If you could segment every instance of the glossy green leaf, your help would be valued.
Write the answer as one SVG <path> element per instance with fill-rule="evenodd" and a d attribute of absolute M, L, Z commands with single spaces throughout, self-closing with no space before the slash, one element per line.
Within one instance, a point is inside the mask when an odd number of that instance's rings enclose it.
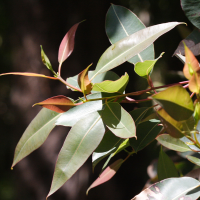
<path fill-rule="evenodd" d="M 158 165 L 158 170 L 157 168 L 158 172 L 157 172 L 158 174 L 158 178 L 160 181 L 167 178 L 178 177 L 179 177 L 179 175 L 175 166 L 173 162 L 169 157 L 162 149 L 162 147 L 159 154 Z"/>
<path fill-rule="evenodd" d="M 125 110 L 121 107 L 119 103 L 106 103 L 104 110 L 101 112 L 102 116 L 102 118 L 107 127 L 117 136 L 123 138 L 127 138 L 136 137 L 136 131 L 135 124 L 130 114 Z"/>
<path fill-rule="evenodd" d="M 149 46 L 159 37 L 181 23 L 175 22 L 171 22 L 169 23 L 165 23 L 149 27 L 139 31 L 117 42 L 109 47 L 103 54 L 99 60 L 99 61 L 94 72 L 94 74 L 91 79 L 93 79 L 99 74 L 110 70 L 123 63 L 139 53 Z"/>
<path fill-rule="evenodd" d="M 169 178 L 156 183 L 152 185 L 148 188 L 144 190 L 133 198 L 130 200 L 143 200 L 152 198 L 154 200 L 184 200 L 188 199 L 195 200 L 200 196 L 200 182 L 197 180 L 193 178 L 187 177 L 182 177 L 180 178 Z"/>
<path fill-rule="evenodd" d="M 191 149 L 183 142 L 179 139 L 172 137 L 168 134 L 161 134 L 163 135 L 159 135 L 156 139 L 160 144 L 172 150 L 182 152 L 191 151 Z"/>
<path fill-rule="evenodd" d="M 135 123 L 136 127 L 137 127 L 140 122 L 143 118 L 147 112 L 147 110 L 148 112 L 150 108 L 146 107 L 141 107 L 143 108 L 138 108 L 133 110 L 130 112 L 129 113 L 132 117 Z"/>
<path fill-rule="evenodd" d="M 199 30 L 200 28 L 200 22 L 199 17 L 200 9 L 200 5 L 199 0 L 181 0 L 181 4 L 182 8 L 185 13 L 185 14 L 192 24 L 198 28 Z"/>
<path fill-rule="evenodd" d="M 136 32 L 145 28 L 145 26 L 137 16 L 130 10 L 124 7 L 112 4 L 109 9 L 106 16 L 106 32 L 111 43 L 113 44 L 126 37 Z M 137 55 L 127 61 L 134 64 L 140 61 L 149 60 L 155 59 L 154 58 L 154 49 L 153 45 L 150 45 L 149 47 L 145 49 Z"/>
<path fill-rule="evenodd" d="M 71 126 L 72 126 L 78 121 L 83 118 L 88 114 L 93 112 L 102 110 L 103 108 L 102 100 L 97 100 L 99 101 L 93 101 L 84 103 L 78 106 L 72 108 L 66 112 L 60 117 L 58 119 L 56 122 L 56 125 Z M 95 93 L 97 94 L 88 95 L 87 98 L 90 99 L 98 98 L 102 98 L 103 94 L 101 93 Z"/>
<path fill-rule="evenodd" d="M 164 109 L 161 109 L 157 111 L 159 117 L 168 134 L 170 134 L 172 137 L 179 138 L 184 136 L 181 129 L 181 124 L 168 115 Z"/>
<path fill-rule="evenodd" d="M 123 163 L 124 161 L 123 159 L 119 159 L 113 163 L 104 170 L 101 174 L 92 184 L 88 189 L 86 193 L 87 195 L 90 189 L 95 187 L 108 181 L 114 176 Z"/>
<path fill-rule="evenodd" d="M 51 71 L 54 72 L 54 71 L 50 62 L 43 49 L 42 45 L 40 46 L 41 48 L 41 56 L 43 64 Z"/>
<path fill-rule="evenodd" d="M 94 78 L 91 82 L 94 83 L 99 83 L 105 80 L 110 80 L 117 81 L 115 80 L 119 79 L 119 77 L 116 73 L 111 71 L 107 71 L 107 72 L 100 74 Z M 76 75 L 76 76 L 68 78 L 67 77 L 67 82 L 72 85 L 78 88 L 80 88 L 78 82 L 78 75 Z M 89 71 L 88 74 L 90 80 L 92 76 L 93 76 L 94 72 L 95 71 Z M 67 88 L 70 89 L 72 88 Z"/>
<path fill-rule="evenodd" d="M 187 159 L 193 163 L 199 166 L 200 166 L 200 159 L 193 156 L 188 156 L 190 155 L 186 156 Z"/>
<path fill-rule="evenodd" d="M 85 162 L 99 144 L 102 139 L 105 132 L 105 127 L 101 118 L 101 116 L 97 113 L 99 112 L 95 112 L 77 122 L 72 128 L 68 134 L 59 154 L 58 159 L 56 163 L 55 170 L 51 187 L 50 191 L 48 195 L 49 196 L 59 189 Z"/>
<path fill-rule="evenodd" d="M 163 128 L 162 126 L 158 126 L 159 122 L 158 120 L 150 120 L 145 122 L 140 123 L 137 127 L 136 134 L 137 132 L 137 140 L 134 138 L 129 139 L 130 143 L 130 144 L 133 148 L 136 153 L 144 148 L 155 139 L 162 129 Z"/>
<path fill-rule="evenodd" d="M 189 145 L 187 146 L 195 152 L 200 152 L 200 148 L 199 148 L 190 140 L 186 137 L 183 137 L 179 139 L 182 141 L 187 145 Z M 197 136 L 198 141 L 200 141 L 200 137 L 198 133 Z M 192 139 L 194 140 L 194 136 L 195 135 L 191 134 Z M 190 152 L 189 155 L 192 155 Z"/>
<path fill-rule="evenodd" d="M 154 67 L 154 66 L 158 60 L 159 59 L 161 58 L 164 53 L 161 53 L 161 54 L 157 59 L 153 60 L 145 60 L 144 62 L 140 62 L 136 63 L 134 69 L 137 74 L 142 77 L 146 79 L 148 78 L 148 75 L 150 75 Z"/>
<path fill-rule="evenodd" d="M 128 84 L 129 78 L 128 74 L 126 72 L 125 75 L 124 75 L 119 79 L 115 81 L 111 81 L 107 80 L 100 83 L 95 83 L 93 86 L 92 90 L 95 91 L 103 92 L 112 93 L 118 92 L 123 93 L 123 91 L 124 91 L 127 84 Z"/>
<path fill-rule="evenodd" d="M 107 131 L 104 135 L 104 136 L 101 142 L 97 148 L 93 153 L 92 156 L 92 160 L 93 168 L 104 158 L 117 150 L 119 146 L 124 140 L 124 139 L 117 137 L 110 131 Z"/>
<path fill-rule="evenodd" d="M 47 109 L 43 108 L 32 121 L 27 128 L 23 134 L 21 138 L 16 147 L 12 167 L 17 163 L 36 149 L 40 147 L 44 142 L 47 138 L 52 129 L 55 127 L 55 122 L 61 114 Z"/>
<path fill-rule="evenodd" d="M 189 94 L 186 89 L 185 89 L 181 86 L 177 86 L 177 85 L 168 88 L 152 96 L 152 98 L 158 102 L 165 110 L 171 117 L 178 121 L 187 120 L 193 114 L 194 108 L 192 99 L 191 99 Z"/>

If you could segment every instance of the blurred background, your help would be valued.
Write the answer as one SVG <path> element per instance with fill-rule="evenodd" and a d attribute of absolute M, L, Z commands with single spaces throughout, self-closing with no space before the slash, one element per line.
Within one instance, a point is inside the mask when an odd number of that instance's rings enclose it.
<path fill-rule="evenodd" d="M 76 35 L 74 52 L 64 63 L 62 69 L 63 78 L 74 76 L 84 69 L 92 62 L 94 69 L 101 55 L 110 45 L 105 32 L 105 17 L 111 3 L 127 7 L 139 16 L 146 26 L 173 21 L 186 22 L 188 26 L 181 25 L 159 38 L 155 43 L 155 57 L 159 56 L 161 52 L 165 52 L 164 57 L 157 62 L 152 78 L 155 84 L 167 84 L 183 80 L 180 72 L 184 66 L 177 58 L 172 56 L 180 41 L 192 31 L 193 27 L 184 14 L 180 5 L 180 0 L 114 0 L 110 2 L 106 0 L 59 0 L 55 1 L 49 0 L 0 0 L 0 73 L 13 72 L 31 72 L 52 75 L 42 63 L 40 55 L 40 45 L 42 45 L 56 72 L 58 65 L 57 56 L 59 44 L 66 33 L 74 24 L 86 19 L 78 28 Z M 65 95 L 75 99 L 78 97 L 78 93 L 73 93 L 58 81 L 31 77 L 11 76 L 0 77 L 0 200 L 44 200 L 49 191 L 57 156 L 69 129 L 65 127 L 56 127 L 52 132 L 46 142 L 37 150 L 20 162 L 11 170 L 11 166 L 15 148 L 21 136 L 28 125 L 41 108 L 37 107 L 31 108 L 34 103 L 39 102 L 56 95 Z M 158 149 L 155 141 L 148 147 L 132 157 L 123 165 L 115 176 L 108 182 L 91 190 L 88 196 L 85 195 L 86 190 L 98 176 L 103 162 L 99 164 L 93 174 L 92 170 L 91 157 L 64 186 L 49 198 L 49 200 L 93 200 L 112 199 L 119 200 L 130 199 L 140 192 L 148 179 L 147 168 L 153 159 L 158 158 Z M 134 66 L 126 63 L 114 70 L 120 77 L 126 71 L 130 77 L 130 81 L 126 91 L 130 92 L 146 88 L 146 83 L 134 73 Z M 123 105 L 127 110 L 131 110 L 140 105 Z M 123 159 L 125 154 L 121 153 L 118 157 Z"/>

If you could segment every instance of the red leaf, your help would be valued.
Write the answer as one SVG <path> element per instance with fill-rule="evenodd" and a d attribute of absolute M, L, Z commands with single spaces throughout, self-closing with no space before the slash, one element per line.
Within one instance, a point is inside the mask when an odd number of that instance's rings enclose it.
<path fill-rule="evenodd" d="M 47 99 L 41 102 L 34 104 L 33 106 L 37 105 L 41 105 L 41 106 L 54 111 L 60 113 L 62 113 L 67 111 L 72 107 L 76 105 L 68 98 L 62 95 L 58 95 L 60 96 L 55 96 Z"/>
<path fill-rule="evenodd" d="M 86 193 L 87 195 L 90 189 L 95 187 L 106 182 L 112 178 L 116 173 L 122 164 L 123 164 L 124 160 L 123 159 L 119 159 L 105 169 L 99 177 L 99 178 L 96 179 L 88 189 Z"/>
<path fill-rule="evenodd" d="M 51 79 L 58 80 L 58 78 L 54 77 L 44 76 L 46 75 L 33 73 L 27 72 L 9 72 L 11 73 L 6 73 L 0 74 L 0 76 L 7 75 L 19 75 L 26 76 L 37 77 L 41 77 Z"/>
<path fill-rule="evenodd" d="M 61 64 L 70 56 L 74 49 L 74 42 L 75 34 L 79 24 L 81 23 L 78 23 L 71 27 L 71 28 L 64 37 L 60 45 L 58 55 L 58 62 Z"/>

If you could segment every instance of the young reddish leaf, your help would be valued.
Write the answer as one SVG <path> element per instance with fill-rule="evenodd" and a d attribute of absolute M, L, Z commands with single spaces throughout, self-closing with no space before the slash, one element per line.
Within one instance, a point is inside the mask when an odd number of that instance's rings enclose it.
<path fill-rule="evenodd" d="M 99 185 L 104 183 L 105 182 L 109 181 L 116 173 L 122 164 L 123 164 L 124 160 L 123 159 L 119 159 L 105 169 L 102 173 L 92 184 L 88 189 L 86 193 L 87 195 L 90 189 L 95 187 Z"/>
<path fill-rule="evenodd" d="M 196 58 L 192 52 L 185 44 L 184 42 L 185 52 L 186 60 L 183 70 L 183 72 L 186 78 L 190 80 L 192 77 L 195 71 L 196 72 L 200 70 L 200 69 L 198 60 Z"/>
<path fill-rule="evenodd" d="M 61 113 L 68 111 L 71 107 L 75 106 L 75 104 L 68 98 L 62 95 L 58 95 L 60 96 L 55 96 L 47 99 L 41 102 L 35 104 L 32 106 L 39 105 L 48 109 L 52 110 L 56 112 Z"/>
<path fill-rule="evenodd" d="M 64 61 L 70 56 L 74 49 L 74 42 L 75 34 L 79 24 L 81 23 L 78 23 L 71 27 L 71 28 L 64 37 L 60 45 L 58 55 L 58 62 L 60 63 L 60 67 Z"/>
<path fill-rule="evenodd" d="M 0 76 L 7 75 L 19 75 L 26 76 L 37 77 L 41 77 L 51 79 L 58 80 L 58 78 L 54 77 L 44 76 L 46 75 L 41 74 L 26 72 L 9 72 L 11 73 L 6 73 L 0 74 Z"/>
<path fill-rule="evenodd" d="M 84 95 L 84 96 L 89 93 L 90 93 L 90 92 L 92 89 L 92 85 L 90 79 L 89 81 L 88 72 L 89 68 L 92 64 L 91 63 L 88 67 L 81 72 L 79 73 L 78 78 L 78 82 L 79 86 L 81 89 Z"/>

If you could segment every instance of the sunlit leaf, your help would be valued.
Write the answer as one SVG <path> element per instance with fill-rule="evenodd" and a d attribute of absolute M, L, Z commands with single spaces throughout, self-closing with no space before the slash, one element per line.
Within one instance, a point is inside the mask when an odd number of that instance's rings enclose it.
<path fill-rule="evenodd" d="M 137 152 L 141 150 L 147 146 L 147 145 L 153 141 L 160 132 L 163 127 L 162 126 L 158 126 L 159 122 L 158 120 L 148 120 L 150 121 L 143 122 L 138 125 L 136 130 L 137 136 L 137 140 L 134 138 L 129 139 L 130 143 L 130 144 L 133 148 L 135 152 Z"/>
<path fill-rule="evenodd" d="M 95 91 L 103 92 L 112 93 L 118 92 L 123 93 L 123 92 L 125 88 L 128 83 L 129 79 L 129 77 L 127 73 L 124 74 L 126 75 L 124 75 L 119 79 L 115 81 L 111 81 L 107 80 L 100 83 L 95 83 L 93 86 L 92 90 Z"/>
<path fill-rule="evenodd" d="M 74 49 L 74 42 L 75 34 L 79 24 L 81 23 L 76 23 L 78 24 L 73 25 L 71 28 L 64 37 L 62 41 L 61 42 L 58 53 L 58 61 L 60 64 L 60 65 L 70 56 Z"/>
<path fill-rule="evenodd" d="M 133 198 L 130 200 L 143 200 L 152 198 L 155 200 L 177 200 L 186 199 L 197 200 L 200 195 L 200 183 L 198 180 L 188 177 L 183 177 L 179 178 L 169 178 L 156 183 L 152 185 L 148 188 L 144 190 Z"/>
<path fill-rule="evenodd" d="M 179 139 L 172 137 L 168 134 L 161 134 L 163 135 L 159 135 L 156 139 L 160 144 L 172 150 L 182 152 L 191 151 L 191 149 L 183 142 Z"/>
<path fill-rule="evenodd" d="M 78 121 L 82 118 L 83 118 L 88 114 L 93 112 L 102 110 L 103 109 L 103 105 L 102 100 L 97 100 L 99 101 L 93 101 L 84 103 L 78 106 L 72 108 L 66 112 L 56 121 L 56 125 L 71 126 L 72 126 Z M 103 96 L 103 94 L 101 93 L 94 93 L 96 94 L 88 95 L 87 98 L 88 99 L 102 98 Z"/>
<path fill-rule="evenodd" d="M 59 189 L 85 162 L 99 144 L 102 139 L 105 132 L 105 127 L 98 112 L 95 112 L 77 122 L 72 128 L 68 134 L 66 139 L 60 152 L 56 163 L 55 170 L 51 187 L 50 191 L 48 195 L 49 196 Z"/>
<path fill-rule="evenodd" d="M 97 148 L 93 153 L 92 156 L 92 160 L 93 168 L 104 158 L 117 150 L 119 146 L 124 140 L 124 139 L 117 137 L 110 131 L 107 131 L 104 135 L 104 136 L 101 142 Z"/>
<path fill-rule="evenodd" d="M 181 86 L 175 85 L 177 86 L 168 87 L 167 89 L 160 92 L 154 95 L 152 95 L 152 98 L 158 102 L 165 110 L 171 117 L 178 121 L 186 120 L 187 119 L 193 114 L 194 108 L 192 99 L 191 99 L 189 94 L 186 89 L 185 89 Z"/>
<path fill-rule="evenodd" d="M 179 138 L 184 136 L 181 129 L 181 124 L 179 123 L 167 114 L 165 110 L 163 109 L 161 109 L 157 111 L 158 115 L 168 134 L 172 136 L 172 137 Z"/>
<path fill-rule="evenodd" d="M 137 16 L 130 10 L 124 7 L 112 4 L 109 9 L 106 16 L 106 32 L 111 43 L 113 44 L 126 37 L 136 32 L 145 28 L 145 26 Z M 150 45 L 149 47 L 145 49 L 137 55 L 127 61 L 134 64 L 141 61 L 148 60 L 153 60 L 154 58 L 154 49 L 153 45 Z"/>
<path fill-rule="evenodd" d="M 121 107 L 119 103 L 106 103 L 104 110 L 101 112 L 102 116 L 102 118 L 107 127 L 117 136 L 123 138 L 127 138 L 136 137 L 136 131 L 135 124 L 130 114 L 125 110 Z"/>
<path fill-rule="evenodd" d="M 61 114 L 58 113 L 47 109 L 45 108 L 44 107 L 32 121 L 27 128 L 23 134 L 21 138 L 16 147 L 12 167 L 17 163 L 36 149 L 40 147 L 44 142 L 53 128 L 55 127 L 55 122 Z"/>
<path fill-rule="evenodd" d="M 199 0 L 181 0 L 181 4 L 182 8 L 185 13 L 185 14 L 192 24 L 198 28 L 199 30 L 200 28 L 199 13 L 200 7 Z"/>
<path fill-rule="evenodd" d="M 193 163 L 199 166 L 200 166 L 200 159 L 193 156 L 186 156 L 187 159 Z"/>
<path fill-rule="evenodd" d="M 53 69 L 51 64 L 43 49 L 42 45 L 40 46 L 41 48 L 41 56 L 43 64 L 51 71 L 53 72 Z"/>
<path fill-rule="evenodd" d="M 91 82 L 88 77 L 88 71 L 90 67 L 92 64 L 90 65 L 80 73 L 79 72 L 78 79 L 78 83 L 80 88 L 84 95 L 88 94 L 92 90 L 92 86 Z"/>
<path fill-rule="evenodd" d="M 122 159 L 120 159 L 116 161 L 105 169 L 101 174 L 92 184 L 88 189 L 86 193 L 87 195 L 90 189 L 95 187 L 108 181 L 114 176 L 122 164 L 123 164 L 124 160 Z"/>
<path fill-rule="evenodd" d="M 74 106 L 76 105 L 72 102 L 72 100 L 67 97 L 66 97 L 62 95 L 58 95 L 60 96 L 55 96 L 47 99 L 41 102 L 35 104 L 32 106 L 39 105 L 46 108 L 54 111 L 60 113 L 66 112 L 67 111 Z"/>
<path fill-rule="evenodd" d="M 161 58 L 164 53 L 162 53 L 157 59 L 153 60 L 145 60 L 144 62 L 140 62 L 136 63 L 134 69 L 137 74 L 142 77 L 146 79 L 148 78 L 148 75 L 150 75 L 152 71 L 154 66 L 158 60 L 159 59 Z"/>
<path fill-rule="evenodd" d="M 162 147 L 159 154 L 158 165 L 158 178 L 160 181 L 167 178 L 178 177 L 179 177 L 179 175 L 172 160 L 169 157 L 162 149 Z"/>
<path fill-rule="evenodd" d="M 175 22 L 169 22 L 171 23 L 166 23 L 153 26 L 147 28 L 139 31 L 117 42 L 109 47 L 103 54 L 99 60 L 98 64 L 97 64 L 93 77 L 90 79 L 94 79 L 97 75 L 106 71 L 108 71 L 121 64 L 128 60 L 132 57 L 136 55 L 152 44 L 156 39 L 165 33 L 169 31 L 181 23 Z"/>
<path fill-rule="evenodd" d="M 184 44 L 185 50 L 185 54 L 186 60 L 183 71 L 184 74 L 187 79 L 191 79 L 193 74 L 195 73 L 193 72 L 198 72 L 200 69 L 198 60 L 196 58 L 190 49 Z"/>
<path fill-rule="evenodd" d="M 20 75 L 24 76 L 39 77 L 46 78 L 55 80 L 59 80 L 57 79 L 59 78 L 46 76 L 42 74 L 41 74 L 26 72 L 12 72 L 10 73 L 6 73 L 0 74 L 0 76 L 7 75 Z"/>
<path fill-rule="evenodd" d="M 110 80 L 115 81 L 120 78 L 116 73 L 111 71 L 106 71 L 108 72 L 105 72 L 96 76 L 91 82 L 94 83 L 99 83 L 105 80 Z M 79 88 L 78 79 L 78 75 L 76 75 L 76 76 L 68 78 L 67 77 L 67 82 L 72 85 L 78 88 Z M 94 71 L 89 71 L 88 74 L 89 79 L 91 79 L 92 75 L 93 77 Z M 92 91 L 90 92 L 94 92 L 96 91 Z M 67 88 L 70 89 L 72 88 Z"/>

